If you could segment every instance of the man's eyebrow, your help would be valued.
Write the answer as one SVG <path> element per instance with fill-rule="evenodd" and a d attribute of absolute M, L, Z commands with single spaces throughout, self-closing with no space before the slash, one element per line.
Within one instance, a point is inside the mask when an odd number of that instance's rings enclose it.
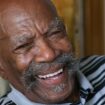
<path fill-rule="evenodd" d="M 12 39 L 15 41 L 16 40 L 20 40 L 20 42 L 24 40 L 27 40 L 33 38 L 35 36 L 33 36 L 29 34 L 30 35 L 26 34 L 28 35 L 24 34 L 22 35 L 14 35 Z M 4 36 L 0 37 L 0 40 L 4 40 L 9 38 L 9 36 L 5 36 L 3 37 Z M 21 40 L 21 38 L 22 38 L 22 39 Z"/>
<path fill-rule="evenodd" d="M 50 28 L 55 27 L 56 27 L 64 26 L 64 22 L 63 19 L 59 18 L 61 17 L 57 17 L 51 22 L 50 27 Z M 64 28 L 65 27 L 63 27 L 63 28 Z"/>
<path fill-rule="evenodd" d="M 22 34 L 24 35 L 17 35 L 14 37 L 12 39 L 17 42 L 17 41 L 21 43 L 23 43 L 28 40 L 32 39 L 34 36 L 29 34 L 25 35 L 27 34 Z"/>

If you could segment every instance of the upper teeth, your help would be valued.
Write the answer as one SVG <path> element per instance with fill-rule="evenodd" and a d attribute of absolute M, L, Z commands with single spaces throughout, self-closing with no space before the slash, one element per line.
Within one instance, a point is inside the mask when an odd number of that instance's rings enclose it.
<path fill-rule="evenodd" d="M 44 79 L 55 76 L 63 72 L 63 69 L 61 69 L 56 72 L 50 74 L 44 75 L 38 75 L 39 78 Z"/>

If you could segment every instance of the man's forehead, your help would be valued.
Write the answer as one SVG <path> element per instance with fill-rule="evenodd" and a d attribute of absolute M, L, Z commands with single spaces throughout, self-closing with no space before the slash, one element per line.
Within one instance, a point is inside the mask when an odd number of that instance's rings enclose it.
<path fill-rule="evenodd" d="M 28 17 L 29 19 L 29 16 L 31 13 L 30 12 L 23 9 L 24 8 L 19 8 L 19 6 L 17 5 L 9 7 L 8 6 L 5 10 L 4 8 L 4 11 L 1 11 L 0 14 L 0 24 L 2 28 L 3 31 L 6 32 L 7 32 L 8 28 L 9 27 L 12 26 L 12 22 L 14 21 L 16 22 L 17 20 L 17 22 L 20 21 L 21 22 L 23 20 L 27 20 Z M 48 16 L 44 17 L 40 16 L 41 15 L 45 13 L 45 11 L 41 11 L 39 8 L 39 12 L 35 14 L 39 15 L 39 18 L 37 15 L 36 17 L 38 17 L 40 22 L 42 21 L 40 21 L 42 17 L 45 21 L 50 17 L 50 14 Z M 31 18 L 35 16 L 33 16 L 34 14 L 33 12 L 31 17 L 30 15 L 30 19 Z M 33 11 L 36 12 L 36 11 L 37 10 Z M 53 16 L 54 15 L 51 16 L 52 18 Z M 7 26 L 8 26 L 8 27 L 4 27 Z M 38 0 L 34 0 L 36 1 Z M 14 19 L 15 17 L 15 20 Z"/>
<path fill-rule="evenodd" d="M 26 18 L 29 18 L 25 12 L 19 9 L 13 8 L 15 9 L 10 8 L 5 10 L 0 14 L 0 25 L 2 30 L 5 34 L 9 34 L 9 31 L 11 35 L 11 32 L 15 33 L 13 32 L 17 30 L 15 29 L 16 27 L 14 26 L 17 26 L 18 28 L 18 24 L 22 22 L 20 21 L 24 21 L 28 19 Z"/>
<path fill-rule="evenodd" d="M 0 14 L 3 12 L 8 11 L 12 11 L 10 10 L 17 12 L 14 10 L 18 9 L 16 10 L 22 9 L 29 12 L 29 11 L 33 11 L 33 9 L 35 13 L 39 12 L 37 13 L 40 14 L 42 12 L 40 11 L 45 12 L 44 10 L 52 11 L 52 15 L 53 14 L 55 13 L 56 15 L 56 10 L 54 6 L 54 4 L 53 6 L 51 0 L 25 0 L 27 1 L 23 0 L 0 0 Z"/>
<path fill-rule="evenodd" d="M 0 22 L 2 26 L 7 25 L 7 24 L 15 21 L 16 22 L 20 21 L 18 20 L 23 20 L 28 17 L 27 13 L 23 10 L 20 8 L 19 8 L 12 7 L 8 8 L 4 10 L 1 12 L 0 13 Z"/>
<path fill-rule="evenodd" d="M 8 13 L 7 14 L 12 12 L 12 14 L 13 14 L 17 13 L 15 14 L 20 13 L 23 11 L 24 13 L 24 11 L 29 13 L 32 14 L 33 14 L 34 11 L 34 14 L 39 15 L 40 14 L 41 15 L 43 13 L 47 15 L 50 13 L 50 15 L 57 15 L 56 10 L 54 6 L 51 1 L 52 0 L 25 0 L 27 1 L 23 0 L 1 0 L 0 3 L 0 14 L 4 13 Z"/>
<path fill-rule="evenodd" d="M 64 28 L 63 26 L 64 26 L 62 19 L 60 17 L 55 17 L 51 20 L 51 22 L 48 24 L 48 27 L 46 31 L 49 31 L 50 29 L 55 27 L 56 28 L 56 27 L 61 27 Z M 13 36 L 14 39 L 19 39 L 20 37 L 24 37 L 25 34 L 24 33 L 20 33 L 20 36 L 19 33 L 17 32 L 17 34 L 15 34 Z M 8 36 L 2 36 L 2 37 L 0 37 L 0 40 L 4 40 L 8 38 Z M 26 18 L 23 21 L 27 21 L 28 20 L 28 18 Z M 30 33 L 29 34 L 27 33 L 28 36 L 30 35 Z M 32 25 L 30 25 L 31 27 Z M 26 29 L 27 30 L 27 28 Z M 31 34 L 32 35 L 32 33 Z M 21 21 L 20 21 L 21 22 Z M 33 24 L 33 23 L 32 24 Z M 33 25 L 34 26 L 34 25 Z M 45 32 L 46 33 L 46 32 Z"/>

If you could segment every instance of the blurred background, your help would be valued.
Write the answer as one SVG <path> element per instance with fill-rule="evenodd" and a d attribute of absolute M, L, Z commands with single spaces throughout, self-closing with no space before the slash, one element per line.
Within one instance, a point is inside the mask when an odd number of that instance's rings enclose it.
<path fill-rule="evenodd" d="M 52 0 L 57 9 L 58 13 L 61 18 L 63 18 L 67 30 L 68 36 L 73 46 L 73 50 L 75 54 L 77 57 L 81 57 L 91 55 L 104 55 L 105 53 L 105 33 L 104 29 L 105 25 L 105 6 L 105 0 Z"/>

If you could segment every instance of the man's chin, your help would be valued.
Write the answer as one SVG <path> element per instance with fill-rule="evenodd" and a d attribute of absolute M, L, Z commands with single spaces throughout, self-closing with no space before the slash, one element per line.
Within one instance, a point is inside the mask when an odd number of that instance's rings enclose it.
<path fill-rule="evenodd" d="M 67 88 L 61 92 L 57 93 L 53 93 L 53 91 L 47 98 L 46 96 L 45 102 L 49 103 L 49 104 L 53 103 L 51 104 L 55 104 L 65 101 L 65 99 L 67 99 L 70 95 L 71 91 L 69 87 L 69 89 Z"/>
<path fill-rule="evenodd" d="M 43 90 L 41 89 L 37 91 L 36 89 L 37 93 L 37 94 L 40 98 L 40 100 L 38 101 L 36 100 L 35 102 L 46 104 L 55 104 L 65 101 L 65 99 L 67 99 L 71 93 L 71 87 L 67 86 L 66 85 L 65 89 L 61 90 L 63 91 L 57 92 L 50 90 L 45 90 L 43 87 Z M 35 91 L 35 93 L 36 93 L 36 92 Z"/>

